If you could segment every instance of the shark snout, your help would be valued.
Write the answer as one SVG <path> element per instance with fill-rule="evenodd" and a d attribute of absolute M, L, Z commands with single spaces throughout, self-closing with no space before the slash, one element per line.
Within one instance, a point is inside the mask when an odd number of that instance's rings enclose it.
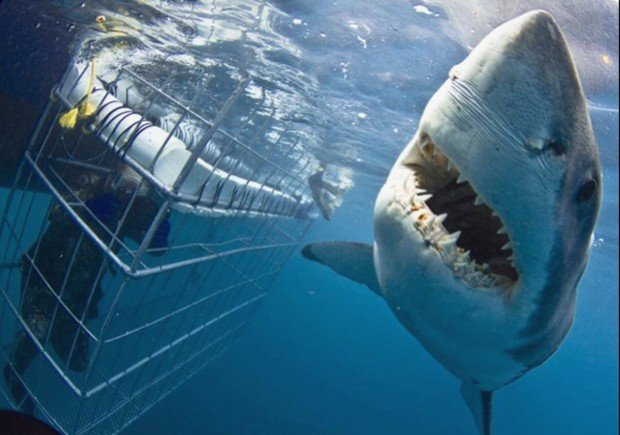
<path fill-rule="evenodd" d="M 557 24 L 551 15 L 545 10 L 538 9 L 527 12 L 512 20 L 515 27 L 520 27 L 522 33 L 528 33 L 533 34 L 539 32 L 550 32 L 549 36 L 557 35 Z"/>
<path fill-rule="evenodd" d="M 523 72 L 528 69 L 535 69 L 541 78 L 548 80 L 566 70 L 573 76 L 574 67 L 573 62 L 565 40 L 556 22 L 550 14 L 543 10 L 533 10 L 505 23 L 494 30 L 481 41 L 464 62 L 455 66 L 451 72 L 451 78 L 473 79 L 473 75 L 481 73 L 504 74 L 509 74 L 508 68 L 515 68 L 515 62 L 522 66 L 517 69 Z"/>
<path fill-rule="evenodd" d="M 452 69 L 449 74 L 451 81 L 464 84 L 452 86 L 453 90 L 466 100 L 475 99 L 481 115 L 472 112 L 475 125 L 480 124 L 494 134 L 503 135 L 500 142 L 507 143 L 517 151 L 542 151 L 548 147 L 554 148 L 559 142 L 563 148 L 572 132 L 574 120 L 585 117 L 585 99 L 572 56 L 562 33 L 552 16 L 544 10 L 535 10 L 524 14 L 500 26 L 487 35 L 465 60 Z M 497 127 L 496 121 L 504 125 Z"/>

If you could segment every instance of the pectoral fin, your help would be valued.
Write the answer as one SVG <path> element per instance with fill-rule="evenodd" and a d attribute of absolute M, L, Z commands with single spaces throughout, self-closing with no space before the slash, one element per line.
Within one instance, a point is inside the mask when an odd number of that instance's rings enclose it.
<path fill-rule="evenodd" d="M 382 295 L 376 276 L 373 257 L 373 249 L 372 245 L 350 242 L 326 242 L 310 244 L 305 246 L 302 251 L 302 255 L 307 259 L 318 262 L 327 266 L 339 274 L 359 283 L 366 285 L 374 292 L 381 297 Z"/>
<path fill-rule="evenodd" d="M 473 384 L 469 382 L 465 382 L 462 384 L 461 391 L 462 395 L 468 407 L 471 412 L 478 427 L 481 435 L 491 435 L 492 392 L 493 391 L 482 391 Z"/>

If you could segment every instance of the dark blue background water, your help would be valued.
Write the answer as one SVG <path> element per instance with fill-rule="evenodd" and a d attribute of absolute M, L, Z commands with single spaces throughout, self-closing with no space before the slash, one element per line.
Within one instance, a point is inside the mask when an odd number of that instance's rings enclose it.
<path fill-rule="evenodd" d="M 366 289 L 302 259 L 298 252 L 284 269 L 250 325 L 235 346 L 127 429 L 129 434 L 174 433 L 289 434 L 293 433 L 362 434 L 475 434 L 473 422 L 459 394 L 460 383 L 428 355 L 422 347 L 399 325 L 383 301 Z M 354 170 L 355 185 L 331 222 L 317 221 L 306 241 L 340 239 L 372 242 L 372 203 L 389 167 L 413 132 L 425 101 L 444 79 L 448 67 L 465 56 L 465 49 L 442 35 L 436 21 L 412 12 L 413 2 L 382 3 L 379 8 L 374 2 L 282 2 L 277 5 L 284 14 L 274 27 L 300 50 L 297 61 L 282 55 L 281 61 L 307 73 L 314 88 L 299 88 L 301 104 L 317 92 L 315 106 L 333 116 L 332 124 L 319 126 L 324 134 L 316 152 Z M 494 425 L 497 434 L 618 434 L 618 228 L 618 102 L 613 95 L 597 95 L 597 103 L 609 102 L 604 110 L 591 111 L 604 167 L 604 200 L 589 267 L 580 285 L 575 325 L 556 355 L 539 368 L 495 394 Z M 19 36 L 2 48 L 1 91 L 30 100 L 35 105 L 43 100 L 68 58 L 63 37 L 71 41 L 72 21 L 90 20 L 93 13 L 61 21 L 42 19 L 45 32 L 36 32 L 26 24 L 14 21 L 0 31 Z M 49 65 L 50 75 L 41 75 L 30 69 L 32 65 Z M 51 44 L 46 36 L 53 33 L 60 39 Z M 328 36 L 328 43 L 319 43 L 322 32 Z M 67 7 L 67 15 L 77 12 L 75 7 Z"/>

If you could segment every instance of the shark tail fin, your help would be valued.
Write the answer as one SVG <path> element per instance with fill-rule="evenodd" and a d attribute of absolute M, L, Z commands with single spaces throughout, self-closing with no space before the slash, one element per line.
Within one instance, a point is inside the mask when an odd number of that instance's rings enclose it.
<path fill-rule="evenodd" d="M 363 284 L 369 287 L 373 292 L 382 297 L 383 296 L 378 283 L 374 267 L 373 250 L 373 246 L 368 244 L 349 242 L 326 242 L 322 243 L 315 243 L 306 245 L 302 250 L 302 255 L 308 259 L 326 265 L 339 274 L 359 283 Z"/>
<path fill-rule="evenodd" d="M 481 435 L 491 435 L 492 396 L 493 392 L 481 390 L 470 382 L 463 382 L 461 389 L 461 393 L 467 405 L 473 416 Z"/>

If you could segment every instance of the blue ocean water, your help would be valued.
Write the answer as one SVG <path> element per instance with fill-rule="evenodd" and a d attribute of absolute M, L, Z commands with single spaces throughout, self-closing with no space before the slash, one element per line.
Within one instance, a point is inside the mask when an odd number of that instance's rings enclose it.
<path fill-rule="evenodd" d="M 460 383 L 438 364 L 396 320 L 383 301 L 369 291 L 303 259 L 297 252 L 280 274 L 248 328 L 232 348 L 128 428 L 125 433 L 312 434 L 386 433 L 475 434 L 474 425 L 459 393 Z M 255 31 L 265 39 L 232 42 L 228 45 L 205 44 L 205 53 L 227 63 L 251 56 L 253 68 L 287 88 L 286 97 L 292 113 L 302 114 L 318 131 L 311 148 L 321 159 L 350 170 L 354 184 L 331 221 L 318 220 L 306 237 L 306 241 L 329 240 L 372 241 L 372 208 L 377 192 L 398 153 L 413 134 L 425 102 L 445 78 L 450 67 L 466 56 L 467 46 L 448 32 L 450 16 L 438 7 L 410 1 L 276 1 L 268 3 L 249 1 L 228 2 L 230 9 L 247 10 L 263 3 L 274 17 L 270 28 Z M 618 111 L 617 86 L 596 82 L 597 71 L 588 71 L 592 119 L 601 154 L 604 182 L 603 204 L 595 235 L 589 266 L 580 284 L 575 324 L 561 347 L 546 363 L 494 395 L 494 428 L 498 434 L 618 434 Z M 29 52 L 31 62 L 40 63 L 42 58 L 60 72 L 67 60 L 62 41 L 51 45 L 58 54 L 41 48 L 47 35 L 32 31 L 5 45 L 6 62 L 0 72 L 1 91 L 38 103 L 54 81 L 26 68 L 30 86 L 23 86 L 24 53 Z M 40 14 L 44 30 L 53 34 L 47 20 L 51 15 L 67 39 L 81 27 L 91 26 L 93 14 L 104 13 L 112 6 L 103 2 L 82 7 L 79 2 L 54 2 Z M 617 46 L 601 44 L 598 48 L 611 57 L 617 83 Z M 155 20 L 144 23 L 143 34 L 156 33 L 167 27 Z M 189 13 L 185 2 L 153 2 L 159 6 Z M 2 32 L 18 32 L 37 21 L 32 16 Z M 249 24 L 233 15 L 229 24 L 222 18 L 224 30 Z M 131 2 L 121 2 L 135 17 L 145 12 Z M 197 2 L 192 13 L 200 17 L 201 6 L 212 7 L 215 2 Z M 614 25 L 604 31 L 618 38 L 617 14 Z M 589 16 L 586 7 L 570 12 Z M 277 36 L 276 50 L 266 36 Z M 160 38 L 171 45 L 175 35 Z M 516 11 L 503 11 L 508 17 Z"/>

